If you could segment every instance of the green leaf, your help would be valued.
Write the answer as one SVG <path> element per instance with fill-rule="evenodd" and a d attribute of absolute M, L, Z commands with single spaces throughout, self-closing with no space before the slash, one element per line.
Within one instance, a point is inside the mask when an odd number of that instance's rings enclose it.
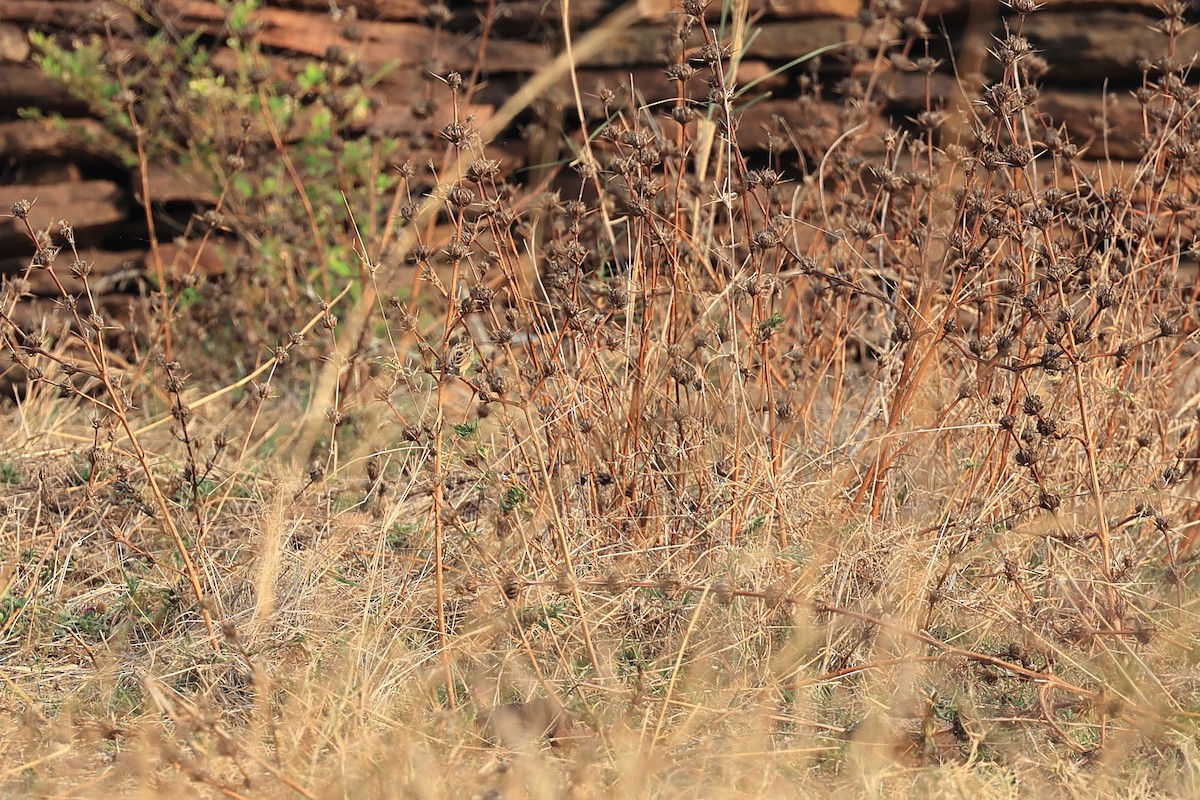
<path fill-rule="evenodd" d="M 249 199 L 253 197 L 255 192 L 255 188 L 248 178 L 244 174 L 238 173 L 232 176 L 231 181 L 231 185 L 234 191 L 240 196 L 245 199 Z"/>
<path fill-rule="evenodd" d="M 305 67 L 296 77 L 296 82 L 302 89 L 307 90 L 311 89 L 326 80 L 326 70 L 318 64 L 310 62 Z"/>

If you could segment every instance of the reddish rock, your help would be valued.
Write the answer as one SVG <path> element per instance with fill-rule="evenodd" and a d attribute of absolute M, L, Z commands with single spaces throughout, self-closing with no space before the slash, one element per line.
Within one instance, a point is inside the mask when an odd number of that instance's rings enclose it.
<path fill-rule="evenodd" d="M 843 126 L 840 120 L 841 106 L 837 103 L 790 99 L 781 99 L 755 103 L 739 114 L 738 143 L 745 150 L 763 150 L 767 148 L 769 137 L 773 136 L 802 148 L 807 152 L 823 152 L 843 133 Z M 860 152 L 870 153 L 882 150 L 882 137 L 888 127 L 882 117 L 871 117 L 869 123 L 854 133 L 852 139 Z"/>
<path fill-rule="evenodd" d="M 113 228 L 126 218 L 126 206 L 120 187 L 111 181 L 91 180 L 87 181 L 45 185 L 24 185 L 0 186 L 0 209 L 9 209 L 16 201 L 27 200 L 35 202 L 28 219 L 35 231 L 50 229 L 57 243 L 61 241 L 58 236 L 59 220 L 65 220 L 71 224 L 80 243 Z M 0 246 L 18 254 L 24 251 L 32 252 L 32 247 L 23 221 L 10 217 L 0 217 Z"/>
<path fill-rule="evenodd" d="M 85 114 L 88 110 L 87 104 L 73 95 L 62 83 L 46 75 L 41 68 L 31 61 L 21 63 L 5 64 L 0 69 L 0 105 L 11 113 L 24 108 L 36 108 L 44 112 L 58 112 L 69 115 Z"/>
<path fill-rule="evenodd" d="M 993 13 L 1003 13 L 1010 16 L 1015 16 L 1009 7 L 1003 6 L 995 0 L 945 0 L 902 0 L 902 13 L 906 15 L 915 15 L 923 10 L 923 17 L 929 20 L 941 15 L 950 16 L 960 16 L 968 11 L 981 6 Z M 1041 10 L 1030 17 L 1035 18 L 1040 13 L 1050 11 L 1088 11 L 1137 8 L 1156 13 L 1160 4 L 1159 0 L 1039 0 L 1038 4 Z"/>
<path fill-rule="evenodd" d="M 187 275 L 201 275 L 207 278 L 219 277 L 225 274 L 237 257 L 247 250 L 246 244 L 239 240 L 211 237 L 207 240 L 179 240 L 161 243 L 157 249 L 165 275 L 177 279 Z M 155 276 L 157 272 L 152 251 L 145 251 L 140 265 L 148 275 Z"/>
<path fill-rule="evenodd" d="M 80 258 L 92 265 L 86 287 L 83 281 L 72 276 L 68 265 L 69 259 L 61 259 L 55 262 L 54 274 L 58 279 L 58 284 L 47 270 L 35 269 L 27 271 L 29 259 L 7 259 L 0 263 L 0 275 L 9 280 L 24 278 L 26 293 L 41 298 L 60 298 L 59 282 L 67 293 L 76 296 L 84 296 L 88 287 L 95 296 L 111 293 L 119 284 L 133 281 L 144 274 L 145 251 L 116 252 L 85 248 L 80 250 Z"/>
<path fill-rule="evenodd" d="M 181 202 L 215 205 L 218 198 L 210 181 L 200 174 L 197 168 L 189 169 L 183 166 L 152 164 L 146 169 L 146 178 L 149 188 L 150 200 L 154 203 Z M 131 173 L 130 188 L 136 201 L 144 206 L 142 174 L 138 169 Z"/>
<path fill-rule="evenodd" d="M 0 0 L 0 19 L 21 24 L 24 28 L 68 30 L 77 34 L 91 32 L 102 33 L 107 28 L 116 34 L 131 34 L 137 29 L 138 21 L 129 4 L 108 0 L 97 2 L 90 0 Z"/>
<path fill-rule="evenodd" d="M 790 21 L 763 25 L 757 28 L 748 48 L 748 55 L 758 58 L 787 62 L 809 55 L 829 46 L 859 41 L 864 29 L 858 23 L 829 19 L 807 21 Z"/>
<path fill-rule="evenodd" d="M 1106 105 L 1091 93 L 1056 91 L 1043 92 L 1037 108 L 1054 123 L 1064 124 L 1072 142 L 1080 147 L 1084 157 L 1095 159 L 1137 160 L 1142 156 L 1141 141 L 1144 129 L 1142 111 L 1136 99 L 1123 92 L 1108 94 Z"/>
<path fill-rule="evenodd" d="M 20 63 L 27 61 L 31 53 L 31 48 L 25 30 L 17 25 L 6 23 L 0 23 L 0 62 Z"/>
<path fill-rule="evenodd" d="M 280 8 L 262 8 L 251 15 L 256 28 L 255 37 L 262 45 L 322 58 L 335 49 L 356 57 L 370 67 L 379 68 L 387 65 L 401 68 L 419 66 L 435 56 L 440 63 L 439 70 L 457 70 L 465 74 L 475 65 L 481 43 L 473 36 L 445 31 L 440 32 L 435 41 L 430 28 L 416 23 L 323 19 L 318 22 L 313 14 Z M 215 35 L 225 33 L 226 13 L 217 3 L 200 0 L 162 0 L 161 7 L 170 14 L 173 23 L 186 32 L 201 31 Z M 498 39 L 489 42 L 486 52 L 487 67 L 494 71 L 528 71 L 546 61 L 546 49 L 539 44 Z"/>
<path fill-rule="evenodd" d="M 12 159 L 19 158 L 30 160 L 36 159 L 93 158 L 107 155 L 107 151 L 99 142 L 104 133 L 104 126 L 99 121 L 85 118 L 72 120 L 61 126 L 46 120 L 14 120 L 0 123 L 0 158 Z"/>
<path fill-rule="evenodd" d="M 62 331 L 71 318 L 59 301 L 52 298 L 30 298 L 16 307 L 11 316 L 13 320 L 22 331 L 47 330 Z M 143 301 L 137 295 L 115 294 L 97 294 L 94 299 L 94 305 L 84 298 L 79 305 L 80 314 L 86 316 L 94 309 L 103 317 L 105 325 L 120 330 L 138 317 L 136 310 Z M 18 370 L 16 374 L 8 373 L 0 383 L 10 381 L 9 385 L 25 382 L 24 373 Z"/>
<path fill-rule="evenodd" d="M 340 17 L 363 20 L 413 20 L 422 18 L 427 12 L 430 4 L 427 0 L 341 0 L 335 5 Z M 279 7 L 329 15 L 331 7 L 329 0 L 280 0 L 272 4 Z"/>
<path fill-rule="evenodd" d="M 1142 14 L 1119 11 L 1096 11 L 1092 12 L 1057 13 L 1040 12 L 1028 18 L 1023 32 L 1041 55 L 1051 65 L 1043 83 L 1086 83 L 1097 94 L 1104 79 L 1136 79 L 1142 75 L 1137 61 L 1144 58 L 1152 60 L 1167 53 L 1168 37 L 1150 28 L 1152 19 Z M 1200 28 L 1191 25 L 1176 40 L 1175 50 L 1185 61 L 1200 50 Z M 997 25 L 996 35 L 1002 35 L 1002 29 Z"/>
<path fill-rule="evenodd" d="M 761 14 L 773 18 L 796 18 L 830 16 L 849 18 L 855 17 L 863 7 L 863 0 L 749 0 L 749 13 L 753 16 Z M 661 20 L 682 13 L 682 5 L 680 0 L 638 0 L 639 6 L 648 18 Z M 713 2 L 708 5 L 706 17 L 711 20 L 719 19 L 722 13 L 723 3 Z"/>

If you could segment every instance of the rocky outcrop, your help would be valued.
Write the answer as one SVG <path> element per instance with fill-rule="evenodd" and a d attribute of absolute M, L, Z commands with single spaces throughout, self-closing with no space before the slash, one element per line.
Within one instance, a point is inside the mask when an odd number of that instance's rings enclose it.
<path fill-rule="evenodd" d="M 35 217 L 41 225 L 69 218 L 97 279 L 120 291 L 131 269 L 148 269 L 147 214 L 202 215 L 216 200 L 218 189 L 168 163 L 150 163 L 146 171 L 120 156 L 111 132 L 68 84 L 40 68 L 35 37 L 46 36 L 65 45 L 98 37 L 118 60 L 138 55 L 148 36 L 166 30 L 165 42 L 193 37 L 208 45 L 215 72 L 231 83 L 252 67 L 304 100 L 303 76 L 312 63 L 334 64 L 369 76 L 371 106 L 350 123 L 347 135 L 384 137 L 397 144 L 396 158 L 428 158 L 445 146 L 437 132 L 458 114 L 480 125 L 564 45 L 559 3 L 542 0 L 427 2 L 420 0 L 281 0 L 250 14 L 243 29 L 213 0 L 160 0 L 136 15 L 126 3 L 52 0 L 0 0 L 0 208 L 20 199 L 37 199 Z M 954 68 L 996 70 L 986 52 L 1004 32 L 1012 10 L 998 3 L 971 3 L 966 0 L 904 0 L 904 13 L 924 19 L 928 51 L 939 67 L 928 79 L 903 59 L 873 58 L 879 43 L 860 0 L 750 0 L 752 19 L 739 34 L 745 47 L 736 78 L 743 87 L 740 144 L 747 151 L 821 145 L 828 134 L 838 135 L 840 92 L 851 91 L 848 81 L 871 82 L 883 100 L 859 136 L 880 138 L 893 119 L 903 125 L 927 106 L 969 110 L 986 75 L 955 75 Z M 1153 3 L 1050 0 L 1021 29 L 1048 67 L 1041 82 L 1040 109 L 1078 144 L 1085 159 L 1137 160 L 1141 155 L 1145 117 L 1134 95 L 1146 63 L 1168 51 Z M 582 100 L 594 114 L 602 112 L 601 96 L 613 106 L 674 101 L 678 87 L 662 71 L 682 46 L 674 33 L 680 8 L 674 0 L 630 0 L 640 13 L 606 47 L 576 65 Z M 532 135 L 515 124 L 500 132 L 493 154 L 503 157 L 503 170 L 521 181 L 524 168 L 570 158 L 558 137 Z M 0 218 L 0 275 L 24 274 L 31 250 L 24 228 Z M 574 89 L 566 82 L 539 97 L 533 108 L 536 123 L 550 127 L 574 123 Z M 612 0 L 574 0 L 569 7 L 576 38 L 619 8 Z M 456 111 L 436 77 L 452 70 L 479 77 L 477 86 Z M 263 59 L 251 66 L 228 45 L 233 34 L 253 39 Z M 1192 26 L 1175 39 L 1176 53 L 1200 52 L 1200 27 Z M 215 231 L 208 239 L 214 253 L 236 253 L 238 242 Z M 813 76 L 825 87 L 820 99 L 800 96 Z M 289 131 L 255 130 L 248 135 L 288 142 Z M 708 25 L 721 27 L 721 2 L 709 3 Z M 46 281 L 29 280 L 32 295 L 56 292 Z M 219 274 L 223 267 L 207 255 L 202 273 Z M 179 229 L 162 225 L 157 236 L 168 244 Z M 898 38 L 918 28 L 907 22 L 889 32 Z M 812 64 L 796 60 L 823 49 L 825 54 Z M 860 48 L 857 63 L 846 57 L 851 48 Z"/>

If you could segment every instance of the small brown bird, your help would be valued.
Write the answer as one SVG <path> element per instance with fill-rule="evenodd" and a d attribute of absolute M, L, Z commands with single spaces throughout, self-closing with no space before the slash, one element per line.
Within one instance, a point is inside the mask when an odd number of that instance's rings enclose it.
<path fill-rule="evenodd" d="M 475 353 L 473 343 L 468 339 L 455 343 L 449 343 L 443 371 L 446 376 L 463 376 L 470 367 Z"/>
<path fill-rule="evenodd" d="M 539 698 L 524 702 L 513 702 L 498 706 L 482 714 L 476 721 L 484 737 L 508 749 L 519 749 L 543 740 L 554 747 L 562 746 L 566 740 L 577 738 L 580 728 L 570 714 L 556 698 Z"/>

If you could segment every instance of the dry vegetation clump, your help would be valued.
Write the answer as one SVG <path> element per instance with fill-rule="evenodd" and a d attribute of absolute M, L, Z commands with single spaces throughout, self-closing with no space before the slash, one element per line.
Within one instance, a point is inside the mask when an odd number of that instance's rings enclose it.
<path fill-rule="evenodd" d="M 574 160 L 536 185 L 511 185 L 465 107 L 475 77 L 449 73 L 431 90 L 452 117 L 435 131 L 449 157 L 388 167 L 381 145 L 338 139 L 335 155 L 357 146 L 386 178 L 350 177 L 316 203 L 253 195 L 195 222 L 209 234 L 271 235 L 285 263 L 306 247 L 319 266 L 337 242 L 361 278 L 248 258 L 220 284 L 162 277 L 131 324 L 117 332 L 92 299 L 69 224 L 24 197 L 7 204 L 38 247 L 29 273 L 82 282 L 42 327 L 17 323 L 23 281 L 7 283 L 0 316 L 3 348 L 26 378 L 9 405 L 0 474 L 0 675 L 4 689 L 0 778 L 6 795 L 505 796 L 1196 796 L 1197 486 L 1200 440 L 1195 257 L 1200 121 L 1189 63 L 1172 55 L 1145 62 L 1145 157 L 1131 173 L 1091 160 L 1038 112 L 1037 79 L 1046 67 L 1020 32 L 1033 3 L 1015 0 L 1012 31 L 992 48 L 1000 76 L 957 116 L 935 105 L 885 131 L 871 129 L 888 81 L 879 69 L 851 69 L 836 87 L 803 76 L 809 99 L 840 98 L 835 124 L 770 132 L 768 157 L 748 159 L 739 145 L 738 35 L 699 23 L 700 3 L 687 0 L 676 20 L 675 100 L 651 106 L 577 94 Z M 877 2 L 866 37 L 838 57 L 929 77 L 937 66 L 929 28 Z M 260 180 L 272 154 L 244 129 L 211 154 L 227 181 Z M 1160 26 L 1167 55 L 1183 23 L 1183 3 L 1168 3 Z M 269 76 L 252 73 L 254 91 L 271 107 Z M 324 95 L 329 112 L 354 105 Z"/>

